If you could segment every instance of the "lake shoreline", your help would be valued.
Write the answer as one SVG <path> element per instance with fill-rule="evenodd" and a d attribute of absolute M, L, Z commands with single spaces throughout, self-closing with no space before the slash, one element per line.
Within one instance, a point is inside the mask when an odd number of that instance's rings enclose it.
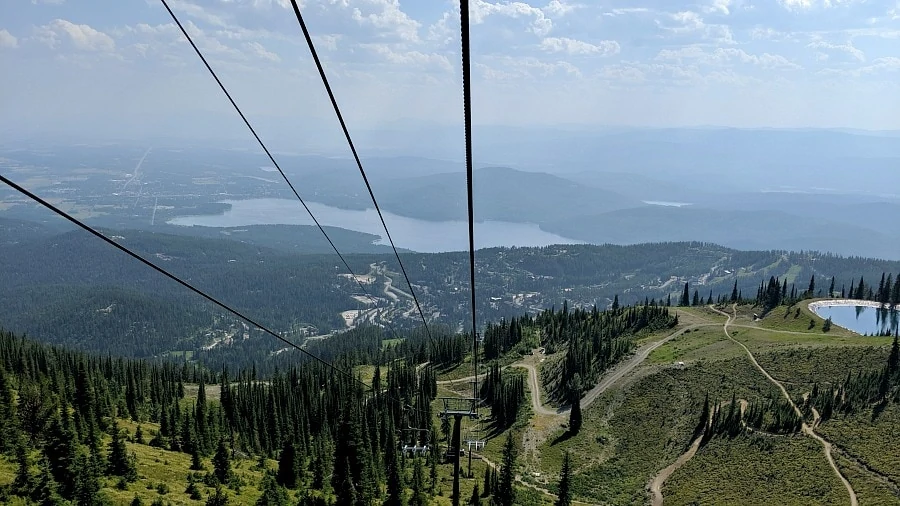
<path fill-rule="evenodd" d="M 900 313 L 896 307 L 869 300 L 845 299 L 818 300 L 808 304 L 809 310 L 821 318 L 831 319 L 833 325 L 840 327 L 861 336 L 882 335 L 887 329 L 893 333 L 897 330 L 897 318 Z M 865 319 L 860 320 L 860 315 L 867 309 L 876 309 L 875 318 L 875 326 L 865 327 Z M 847 308 L 854 308 L 856 315 L 855 321 L 848 318 L 846 314 Z M 881 313 L 880 311 L 888 311 L 888 313 Z M 826 309 L 831 309 L 831 311 L 822 311 Z M 863 328 L 856 328 L 862 324 Z M 868 318 L 872 318 L 870 312 Z"/>
<path fill-rule="evenodd" d="M 276 198 L 258 198 L 259 199 L 224 200 L 220 203 L 230 206 L 223 214 L 179 216 L 166 221 L 169 226 L 199 226 L 224 228 L 257 225 L 316 225 L 296 200 Z M 467 243 L 467 221 L 431 221 L 397 215 L 385 210 L 384 218 L 398 247 L 422 253 L 465 251 Z M 476 249 L 495 247 L 540 247 L 558 244 L 581 244 L 585 242 L 569 238 L 544 230 L 537 224 L 485 220 L 475 222 Z M 344 209 L 308 200 L 307 204 L 322 226 L 335 227 L 380 237 L 374 244 L 385 245 L 387 240 L 378 215 L 374 209 L 356 210 Z"/>
<path fill-rule="evenodd" d="M 890 309 L 890 305 L 884 305 L 877 301 L 850 299 L 833 299 L 831 300 L 823 300 L 812 302 L 808 304 L 808 309 L 819 316 L 818 309 L 824 307 L 837 307 L 850 306 L 854 307 L 859 306 L 870 307 L 878 309 Z"/>

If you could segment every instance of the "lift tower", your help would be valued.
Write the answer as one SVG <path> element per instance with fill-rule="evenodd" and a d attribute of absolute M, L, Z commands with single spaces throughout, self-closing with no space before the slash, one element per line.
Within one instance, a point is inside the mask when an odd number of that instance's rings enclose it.
<path fill-rule="evenodd" d="M 459 506 L 460 502 L 459 484 L 460 462 L 461 430 L 461 423 L 463 418 L 476 419 L 479 417 L 477 410 L 478 399 L 474 398 L 446 397 L 441 399 L 443 403 L 443 409 L 439 416 L 443 418 L 453 417 L 454 422 L 451 441 L 451 450 L 448 451 L 447 457 L 453 461 L 454 467 L 454 475 L 452 501 L 453 506 Z"/>

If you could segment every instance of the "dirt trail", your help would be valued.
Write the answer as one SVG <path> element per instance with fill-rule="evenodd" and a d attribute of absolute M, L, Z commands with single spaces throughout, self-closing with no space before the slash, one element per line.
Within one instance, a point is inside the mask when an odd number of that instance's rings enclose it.
<path fill-rule="evenodd" d="M 520 484 L 555 499 L 559 496 L 546 489 L 525 481 L 522 479 L 521 475 L 515 475 L 515 481 Z M 490 467 L 499 472 L 500 466 L 479 454 L 475 454 Z M 572 499 L 570 504 L 577 505 L 595 506 L 599 503 L 590 503 Z"/>
<path fill-rule="evenodd" d="M 598 398 L 604 392 L 643 362 L 651 353 L 671 340 L 680 336 L 689 330 L 694 330 L 698 328 L 719 325 L 715 323 L 704 323 L 691 325 L 673 333 L 660 340 L 645 345 L 638 349 L 632 357 L 616 366 L 606 373 L 599 383 L 584 395 L 581 402 L 582 409 L 586 408 Z M 567 412 L 569 408 L 565 408 L 564 412 Z"/>
<path fill-rule="evenodd" d="M 699 448 L 702 439 L 702 435 L 694 440 L 688 451 L 683 454 L 673 463 L 658 473 L 651 481 L 649 485 L 649 489 L 651 494 L 651 506 L 662 506 L 663 502 L 662 487 L 665 482 L 675 471 L 686 463 L 695 455 Z"/>
<path fill-rule="evenodd" d="M 793 331 L 773 329 L 758 326 L 739 324 L 731 324 L 728 326 L 733 327 L 758 330 L 768 332 L 783 334 L 800 335 L 810 337 L 810 336 L 817 337 L 824 337 L 821 333 L 804 332 L 798 331 Z"/>
<path fill-rule="evenodd" d="M 545 415 L 554 416 L 563 412 L 563 410 L 557 410 L 545 407 L 541 402 L 538 377 L 536 368 L 532 364 L 526 363 L 518 363 L 511 365 L 514 367 L 518 367 L 527 369 L 529 374 L 529 387 L 531 391 L 532 408 L 535 413 Z"/>
<path fill-rule="evenodd" d="M 733 338 L 728 330 L 729 325 L 733 322 L 736 317 L 736 305 L 732 305 L 732 314 L 730 315 L 711 306 L 712 310 L 728 318 L 723 327 L 726 337 L 744 349 L 754 366 L 773 384 L 778 388 L 800 418 L 803 419 L 803 415 L 781 382 L 772 377 L 757 361 L 749 348 L 739 341 Z M 856 494 L 852 486 L 839 469 L 832 455 L 832 444 L 816 433 L 812 427 L 804 420 L 801 427 L 802 432 L 821 444 L 826 458 L 834 472 L 844 485 L 848 493 L 851 506 L 858 506 L 858 502 Z"/>
<path fill-rule="evenodd" d="M 699 449 L 703 434 L 700 434 L 693 442 L 687 451 L 683 454 L 672 464 L 660 471 L 650 482 L 648 488 L 651 494 L 651 506 L 662 506 L 663 502 L 662 487 L 669 477 L 692 458 Z M 739 402 L 741 415 L 745 412 L 749 404 L 745 399 L 740 399 Z M 720 408 L 726 406 L 731 403 L 726 401 L 720 404 Z M 712 413 L 710 413 L 710 417 L 708 421 L 712 419 Z"/>

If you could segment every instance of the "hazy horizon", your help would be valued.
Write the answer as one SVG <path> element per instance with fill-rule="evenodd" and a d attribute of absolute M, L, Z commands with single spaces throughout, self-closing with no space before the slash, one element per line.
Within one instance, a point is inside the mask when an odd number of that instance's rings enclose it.
<path fill-rule="evenodd" d="M 593 128 L 603 125 L 642 127 L 845 128 L 877 130 L 900 129 L 894 74 L 900 67 L 891 43 L 898 35 L 896 7 L 856 1 L 783 0 L 768 2 L 745 0 L 705 0 L 700 2 L 618 1 L 594 3 L 568 1 L 510 2 L 473 1 L 472 18 L 474 123 L 480 125 Z M 89 11 L 64 0 L 37 0 L 7 9 L 0 25 L 0 54 L 11 71 L 0 85 L 4 111 L 0 131 L 26 135 L 53 132 L 108 138 L 121 135 L 136 139 L 165 135 L 193 139 L 242 139 L 248 134 L 159 2 L 130 3 L 106 1 Z M 458 6 L 453 2 L 400 2 L 396 0 L 308 0 L 301 6 L 352 132 L 358 133 L 426 122 L 449 127 L 461 124 Z M 337 145 L 342 137 L 288 4 L 283 0 L 196 1 L 172 0 L 171 5 L 264 138 L 284 145 L 302 135 L 308 144 Z"/>

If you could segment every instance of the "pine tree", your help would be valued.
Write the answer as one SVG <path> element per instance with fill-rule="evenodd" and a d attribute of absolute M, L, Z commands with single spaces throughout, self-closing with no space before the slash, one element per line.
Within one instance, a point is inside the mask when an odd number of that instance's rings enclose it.
<path fill-rule="evenodd" d="M 102 500 L 100 496 L 100 488 L 101 488 L 95 466 L 90 461 L 89 456 L 79 452 L 76 456 L 73 466 L 71 479 L 73 479 L 74 485 L 74 498 L 76 503 L 80 506 L 92 506 L 102 504 Z"/>
<path fill-rule="evenodd" d="M 832 297 L 834 296 L 835 288 L 835 283 L 836 281 L 834 275 L 831 279 L 831 281 L 828 294 L 827 295 L 828 297 Z"/>
<path fill-rule="evenodd" d="M 7 374 L 1 364 L 0 366 L 0 452 L 8 451 L 17 441 L 15 422 L 17 413 L 13 394 Z M 38 434 L 34 433 L 29 435 L 33 438 Z"/>
<path fill-rule="evenodd" d="M 298 487 L 302 466 L 300 456 L 295 445 L 292 440 L 285 438 L 278 464 L 277 479 L 278 484 L 289 489 L 294 489 Z"/>
<path fill-rule="evenodd" d="M 815 275 L 813 274 L 810 279 L 809 286 L 807 292 L 807 297 L 814 297 L 815 295 Z"/>
<path fill-rule="evenodd" d="M 557 499 L 554 506 L 571 506 L 570 487 L 570 455 L 568 451 L 565 452 L 558 489 Z"/>
<path fill-rule="evenodd" d="M 52 474 L 49 462 L 45 456 L 39 461 L 39 473 L 37 479 L 37 483 L 33 492 L 33 499 L 39 504 L 43 506 L 62 504 L 64 502 L 58 491 L 58 486 Z"/>
<path fill-rule="evenodd" d="M 342 504 L 351 505 L 356 504 L 358 496 L 356 486 L 353 482 L 349 459 L 345 456 L 343 457 L 338 457 L 335 461 L 334 471 L 332 475 L 332 486 L 335 491 L 338 504 Z"/>
<path fill-rule="evenodd" d="M 117 422 L 114 421 L 111 429 L 112 437 L 109 447 L 108 464 L 108 473 L 124 478 L 127 482 L 133 482 L 137 480 L 137 472 L 135 462 L 128 454 L 124 438 L 118 426 Z"/>
<path fill-rule="evenodd" d="M 469 506 L 481 506 L 481 496 L 480 496 L 478 483 L 476 482 L 473 488 L 473 491 L 469 501 Z"/>
<path fill-rule="evenodd" d="M 228 484 L 232 475 L 230 453 L 225 443 L 225 439 L 220 437 L 218 444 L 217 449 L 213 458 L 214 474 L 220 484 Z"/>
<path fill-rule="evenodd" d="M 208 455 L 211 442 L 207 417 L 207 409 L 205 383 L 202 378 L 198 386 L 198 395 L 195 406 L 194 420 L 196 439 L 196 443 L 201 454 Z"/>
<path fill-rule="evenodd" d="M 694 437 L 696 437 L 703 433 L 706 428 L 709 422 L 710 408 L 708 391 L 705 396 L 704 402 L 700 418 L 696 427 L 694 431 Z"/>
<path fill-rule="evenodd" d="M 439 449 L 437 442 L 437 437 L 433 430 L 431 433 L 431 443 L 430 443 L 432 450 L 430 458 L 429 488 L 433 495 L 436 491 L 438 478 L 437 467 L 439 457 L 438 453 Z"/>
<path fill-rule="evenodd" d="M 21 438 L 19 442 L 16 446 L 16 450 L 15 454 L 16 458 L 17 468 L 14 480 L 12 486 L 13 492 L 17 495 L 25 497 L 32 495 L 34 487 L 34 481 L 30 472 L 31 461 L 29 455 L 29 449 Z"/>
<path fill-rule="evenodd" d="M 569 432 L 573 435 L 577 435 L 580 431 L 582 424 L 582 410 L 580 404 L 580 394 L 577 394 L 571 406 L 569 424 Z"/>
<path fill-rule="evenodd" d="M 899 335 L 895 334 L 892 344 L 891 350 L 889 355 L 887 369 L 889 374 L 893 375 L 897 375 L 899 368 L 900 370 L 900 345 L 898 345 L 898 336 Z"/>
<path fill-rule="evenodd" d="M 204 469 L 203 462 L 196 444 L 191 449 L 191 464 L 190 469 L 195 471 L 199 471 Z"/>
<path fill-rule="evenodd" d="M 731 296 L 730 302 L 735 303 L 737 302 L 738 298 L 738 292 L 737 279 L 735 279 Z"/>
<path fill-rule="evenodd" d="M 271 472 L 267 472 L 262 481 L 262 494 L 256 503 L 256 506 L 287 506 L 291 505 L 287 492 L 285 488 L 279 484 Z"/>
<path fill-rule="evenodd" d="M 206 502 L 206 506 L 227 506 L 229 499 L 227 494 L 221 485 L 217 484 L 213 493 L 208 498 Z"/>
<path fill-rule="evenodd" d="M 398 456 L 398 447 L 394 434 L 393 427 L 389 427 L 388 432 L 385 451 L 385 462 L 387 469 L 387 489 L 388 497 L 384 504 L 388 506 L 402 506 L 404 503 L 404 487 L 401 467 Z"/>
<path fill-rule="evenodd" d="M 492 482 L 493 484 L 492 475 L 492 469 L 489 465 L 485 469 L 483 480 L 483 491 L 482 496 L 485 497 L 492 495 Z"/>
<path fill-rule="evenodd" d="M 136 429 L 135 434 L 134 442 L 137 444 L 145 444 L 145 441 L 141 425 L 138 425 Z"/>
<path fill-rule="evenodd" d="M 422 466 L 421 459 L 414 458 L 414 465 L 411 485 L 412 491 L 412 496 L 409 502 L 409 506 L 425 506 L 429 503 L 428 498 L 425 492 L 424 476 Z"/>
<path fill-rule="evenodd" d="M 71 475 L 76 456 L 75 435 L 72 430 L 67 408 L 63 406 L 61 410 L 63 416 L 56 415 L 51 423 L 44 447 L 44 451 L 48 464 L 49 469 L 55 482 L 60 485 L 59 490 L 60 495 L 68 499 L 74 498 L 74 482 Z"/>
<path fill-rule="evenodd" d="M 700 301 L 699 292 L 696 288 L 693 295 L 692 304 L 694 306 L 698 306 L 700 305 Z"/>
<path fill-rule="evenodd" d="M 503 460 L 500 475 L 499 486 L 495 493 L 495 501 L 498 506 L 514 506 L 516 495 L 514 485 L 516 451 L 511 431 L 510 431 L 505 442 L 503 452 Z"/>
<path fill-rule="evenodd" d="M 690 305 L 690 301 L 689 284 L 687 281 L 684 286 L 683 293 L 681 298 L 680 305 L 685 307 Z"/>

